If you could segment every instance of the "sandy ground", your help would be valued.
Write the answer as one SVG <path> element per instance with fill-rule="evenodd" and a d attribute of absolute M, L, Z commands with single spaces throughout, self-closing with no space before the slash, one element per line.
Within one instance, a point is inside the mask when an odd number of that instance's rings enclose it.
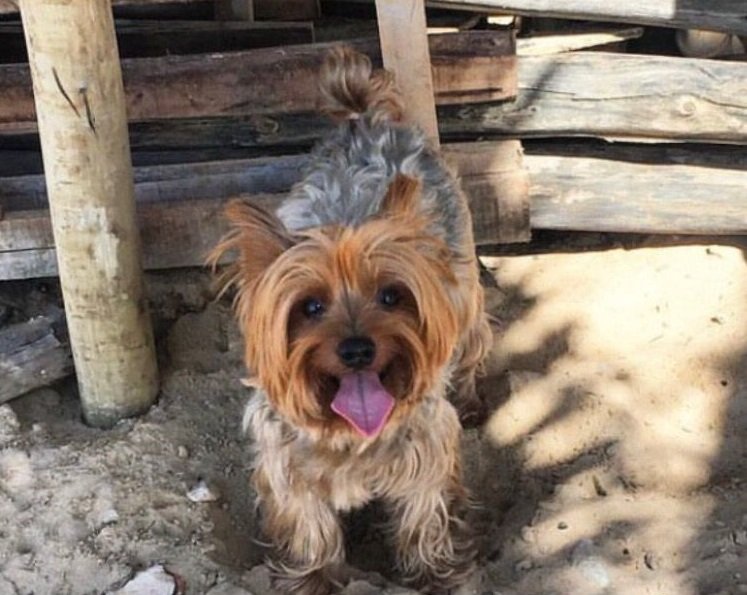
<path fill-rule="evenodd" d="M 649 248 L 644 241 L 638 247 L 484 258 L 499 287 L 489 290 L 489 308 L 496 317 L 496 344 L 482 389 L 493 411 L 483 428 L 466 431 L 464 442 L 466 477 L 483 507 L 475 513 L 483 554 L 480 577 L 461 591 L 474 594 L 531 595 L 747 594 L 747 264 L 744 250 L 716 243 Z M 186 593 L 220 595 L 271 595 L 247 482 L 247 447 L 237 428 L 247 392 L 241 385 L 240 343 L 225 305 L 210 304 L 203 275 L 172 273 L 149 277 L 162 355 L 163 386 L 159 404 L 146 415 L 105 432 L 84 427 L 71 381 L 0 406 L 0 594 L 71 595 L 116 592 L 139 571 L 160 563 Z M 374 527 L 378 512 L 368 509 L 350 520 L 351 561 L 368 573 L 347 588 L 347 594 L 400 593 L 382 537 Z M 186 494 L 203 480 L 216 498 L 213 502 L 191 502 Z M 24 303 L 34 304 L 38 293 L 34 289 Z M 1 294 L 19 290 L 0 286 Z"/>

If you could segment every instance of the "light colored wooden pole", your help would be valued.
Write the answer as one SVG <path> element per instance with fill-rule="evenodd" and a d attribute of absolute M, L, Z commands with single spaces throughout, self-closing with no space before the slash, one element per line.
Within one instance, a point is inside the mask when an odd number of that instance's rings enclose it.
<path fill-rule="evenodd" d="M 376 0 L 378 26 L 384 67 L 394 73 L 396 81 L 405 101 L 405 112 L 407 119 L 418 124 L 432 143 L 437 147 L 439 141 L 430 55 L 429 51 L 424 0 Z"/>
<path fill-rule="evenodd" d="M 134 191 L 123 86 L 110 0 L 21 0 L 20 5 L 32 76 L 38 124 L 61 283 L 84 415 L 89 424 L 106 428 L 122 418 L 144 412 L 155 400 L 158 384 L 154 342 L 143 289 L 139 236 L 136 225 Z"/>

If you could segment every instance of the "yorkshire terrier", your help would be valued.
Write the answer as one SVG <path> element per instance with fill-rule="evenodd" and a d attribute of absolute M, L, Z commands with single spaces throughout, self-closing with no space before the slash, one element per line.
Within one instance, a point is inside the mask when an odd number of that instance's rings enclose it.
<path fill-rule="evenodd" d="M 264 530 L 277 551 L 277 585 L 286 592 L 307 595 L 328 595 L 341 587 L 345 553 L 340 515 L 374 500 L 383 502 L 390 516 L 393 540 L 402 579 L 426 592 L 440 593 L 462 584 L 475 567 L 475 548 L 463 519 L 467 493 L 460 480 L 460 420 L 455 406 L 466 413 L 480 408 L 474 380 L 490 342 L 467 202 L 454 177 L 416 127 L 403 121 L 403 107 L 390 72 L 373 70 L 369 58 L 342 46 L 331 51 L 320 71 L 320 85 L 325 112 L 340 121 L 338 127 L 313 150 L 306 173 L 274 215 L 250 203 L 235 201 L 226 210 L 232 229 L 210 256 L 214 265 L 230 250 L 237 258 L 222 274 L 222 283 L 236 288 L 236 315 L 245 339 L 245 362 L 255 391 L 245 411 L 244 426 L 253 436 L 256 451 L 253 474 Z"/>

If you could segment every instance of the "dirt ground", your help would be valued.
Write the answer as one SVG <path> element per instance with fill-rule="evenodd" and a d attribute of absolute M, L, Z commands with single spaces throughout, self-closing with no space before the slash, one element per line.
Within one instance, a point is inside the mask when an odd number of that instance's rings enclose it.
<path fill-rule="evenodd" d="M 489 308 L 495 317 L 496 343 L 482 389 L 492 408 L 487 424 L 464 434 L 465 475 L 482 507 L 475 514 L 482 550 L 481 574 L 462 593 L 514 595 L 721 595 L 747 593 L 747 266 L 744 247 L 706 242 L 658 247 L 644 239 L 631 246 L 608 245 L 589 250 L 563 242 L 560 251 L 486 257 L 483 262 L 494 275 L 498 286 L 489 290 Z M 72 381 L 0 405 L 0 594 L 71 595 L 117 592 L 139 571 L 161 563 L 177 586 L 191 595 L 272 595 L 247 483 L 247 449 L 238 427 L 247 392 L 241 385 L 240 342 L 225 304 L 211 304 L 204 274 L 177 272 L 149 276 L 164 383 L 158 405 L 140 419 L 125 421 L 109 432 L 83 426 Z M 347 594 L 406 593 L 396 582 L 388 552 L 376 527 L 377 510 L 366 510 L 350 519 L 351 560 L 366 573 L 346 588 Z M 23 308 L 54 295 L 54 286 L 39 298 L 39 287 L 24 286 Z M 195 503 L 187 495 L 202 480 L 215 500 Z M 0 295 L 14 293 L 19 289 L 0 286 Z M 147 593 L 130 587 L 120 593 Z"/>

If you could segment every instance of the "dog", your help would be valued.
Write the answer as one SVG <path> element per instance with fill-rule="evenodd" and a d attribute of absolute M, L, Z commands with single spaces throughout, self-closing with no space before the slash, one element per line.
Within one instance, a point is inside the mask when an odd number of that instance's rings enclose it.
<path fill-rule="evenodd" d="M 475 568 L 476 550 L 463 517 L 469 496 L 460 478 L 460 421 L 458 413 L 480 409 L 474 382 L 492 337 L 484 310 L 469 209 L 456 180 L 417 127 L 404 121 L 402 101 L 389 72 L 373 69 L 369 58 L 341 45 L 330 52 L 319 73 L 324 112 L 337 120 L 337 128 L 315 147 L 303 177 L 275 214 L 247 202 L 231 202 L 225 211 L 232 228 L 210 255 L 213 267 L 230 251 L 237 257 L 218 277 L 222 286 L 236 288 L 235 313 L 245 339 L 245 360 L 254 392 L 245 411 L 244 423 L 254 440 L 253 477 L 264 531 L 275 548 L 276 585 L 287 593 L 323 595 L 341 588 L 345 551 L 340 515 L 377 499 L 387 510 L 401 578 L 424 592 L 441 593 L 462 584 Z"/>

